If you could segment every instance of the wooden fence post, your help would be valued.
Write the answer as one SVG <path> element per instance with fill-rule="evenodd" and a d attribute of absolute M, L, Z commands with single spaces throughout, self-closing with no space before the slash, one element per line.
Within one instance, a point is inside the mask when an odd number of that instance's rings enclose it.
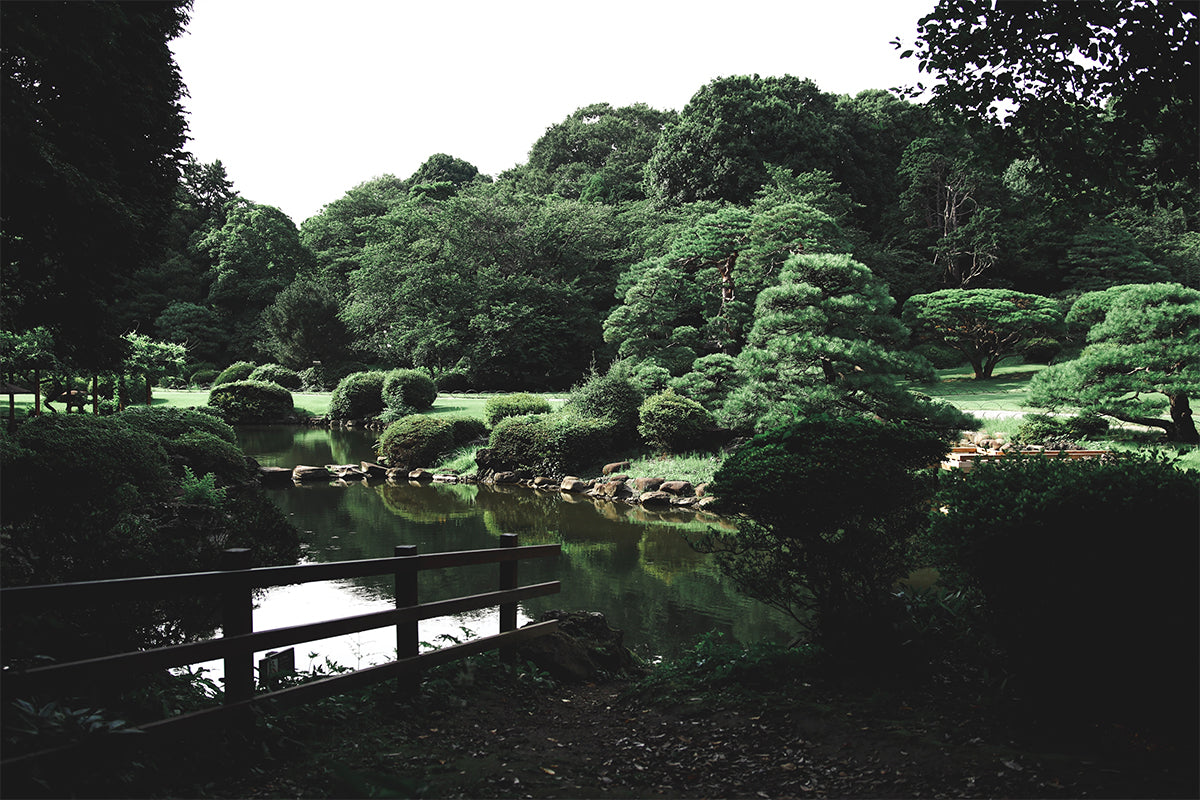
<path fill-rule="evenodd" d="M 417 563 L 415 558 L 418 549 L 416 545 L 395 545 L 394 550 L 394 557 L 407 557 L 409 562 L 398 565 L 394 575 L 395 581 L 394 592 L 396 609 L 418 605 Z M 397 660 L 401 660 L 419 655 L 419 643 L 418 620 L 396 624 Z M 419 687 L 420 677 L 419 672 L 411 672 L 398 676 L 397 689 L 403 693 L 412 693 Z"/>
<path fill-rule="evenodd" d="M 222 636 L 227 637 L 253 633 L 253 606 L 252 591 L 248 584 L 231 578 L 227 580 L 222 593 Z M 225 686 L 225 702 L 229 704 L 252 698 L 254 689 L 253 652 L 226 654 L 224 658 Z M 228 548 L 221 553 L 220 569 L 224 571 L 249 569 L 251 565 L 251 551 L 246 548 Z"/>
<path fill-rule="evenodd" d="M 518 564 L 516 560 L 501 562 L 499 565 L 500 571 L 499 590 L 516 589 L 518 584 Z M 518 606 L 516 602 L 501 604 L 499 610 L 499 632 L 503 633 L 509 631 L 516 630 L 517 610 Z M 501 547 L 508 548 L 518 546 L 518 534 L 501 534 Z M 515 650 L 511 647 L 502 647 L 501 656 L 503 660 L 510 661 L 515 660 Z"/>

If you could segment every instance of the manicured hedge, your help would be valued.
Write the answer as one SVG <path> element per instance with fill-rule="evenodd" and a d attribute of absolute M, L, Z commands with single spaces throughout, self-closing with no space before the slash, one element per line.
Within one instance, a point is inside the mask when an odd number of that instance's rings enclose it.
<path fill-rule="evenodd" d="M 295 410 L 291 393 L 277 384 L 247 380 L 216 386 L 210 392 L 208 404 L 220 410 L 227 421 L 234 424 L 273 422 L 280 422 L 291 416 Z"/>
<path fill-rule="evenodd" d="M 168 439 L 173 439 L 188 433 L 198 431 L 206 432 L 231 443 L 236 443 L 236 433 L 230 425 L 208 413 L 196 410 L 162 406 L 131 406 L 113 417 L 114 422 Z"/>
<path fill-rule="evenodd" d="M 385 408 L 382 392 L 387 373 L 380 371 L 365 371 L 350 374 L 339 381 L 331 396 L 329 416 L 334 419 L 357 419 L 380 414 Z"/>
<path fill-rule="evenodd" d="M 669 390 L 650 396 L 644 401 L 639 410 L 639 433 L 648 444 L 675 453 L 706 449 L 715 449 L 719 441 L 715 435 L 716 422 L 713 416 L 696 401 L 678 395 Z"/>
<path fill-rule="evenodd" d="M 248 379 L 252 380 L 276 383 L 292 391 L 299 391 L 303 386 L 303 379 L 299 372 L 277 364 L 265 364 L 257 367 L 249 374 Z"/>
<path fill-rule="evenodd" d="M 488 426 L 495 426 L 502 418 L 534 414 L 547 414 L 552 410 L 549 401 L 541 396 L 528 393 L 514 393 L 489 397 L 484 406 L 484 416 Z"/>
<path fill-rule="evenodd" d="M 495 463 L 504 465 L 509 469 L 526 468 L 550 475 L 561 475 L 581 471 L 603 461 L 612 448 L 614 425 L 610 420 L 584 417 L 563 413 L 503 418 L 491 432 L 488 448 Z"/>
<path fill-rule="evenodd" d="M 385 405 L 390 408 L 402 408 L 414 411 L 423 411 L 432 407 L 437 397 L 437 387 L 432 379 L 421 371 L 409 369 L 399 369 L 388 372 L 382 386 L 382 398 Z"/>
<path fill-rule="evenodd" d="M 439 456 L 455 445 L 453 423 L 441 418 L 419 415 L 410 415 L 394 422 L 386 429 L 376 445 L 377 453 L 388 466 L 413 468 L 435 466 Z"/>
<path fill-rule="evenodd" d="M 220 372 L 213 381 L 213 386 L 249 379 L 256 366 L 253 362 L 245 361 L 239 361 L 230 365 Z"/>

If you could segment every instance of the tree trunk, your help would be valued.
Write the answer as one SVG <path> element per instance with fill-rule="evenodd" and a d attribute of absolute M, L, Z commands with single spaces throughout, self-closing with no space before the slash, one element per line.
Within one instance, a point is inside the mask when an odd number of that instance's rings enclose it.
<path fill-rule="evenodd" d="M 151 406 L 153 401 L 152 398 L 152 380 L 150 374 L 146 373 L 145 375 L 146 405 Z"/>
<path fill-rule="evenodd" d="M 35 405 L 34 412 L 35 416 L 39 416 L 41 413 L 41 384 L 40 369 L 36 367 L 34 369 L 34 381 Z"/>
<path fill-rule="evenodd" d="M 974 374 L 975 380 L 990 378 L 992 371 L 989 364 L 987 366 L 982 358 L 976 358 L 972 357 L 970 361 Z"/>
<path fill-rule="evenodd" d="M 99 408 L 98 383 L 98 376 L 94 374 L 92 378 L 91 390 L 92 394 L 93 415 L 98 417 L 100 413 Z"/>
<path fill-rule="evenodd" d="M 1192 414 L 1189 397 L 1186 393 L 1168 395 L 1170 407 L 1170 415 L 1173 423 L 1174 431 L 1167 433 L 1171 441 L 1188 444 L 1200 444 L 1200 435 L 1197 431 Z"/>

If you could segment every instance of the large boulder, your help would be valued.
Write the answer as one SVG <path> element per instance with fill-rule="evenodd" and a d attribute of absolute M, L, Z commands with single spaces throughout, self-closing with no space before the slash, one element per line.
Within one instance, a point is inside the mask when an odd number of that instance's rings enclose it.
<path fill-rule="evenodd" d="M 694 486 L 688 481 L 678 480 L 680 481 L 665 481 L 659 488 L 663 491 L 676 496 L 694 496 Z"/>
<path fill-rule="evenodd" d="M 635 479 L 635 486 L 639 492 L 649 492 L 657 490 L 661 487 L 666 479 L 654 477 L 640 477 Z"/>
<path fill-rule="evenodd" d="M 562 481 L 560 485 L 560 491 L 570 493 L 586 492 L 590 488 L 590 484 L 579 479 L 573 476 L 566 476 Z"/>
<path fill-rule="evenodd" d="M 640 504 L 645 507 L 662 506 L 667 506 L 671 505 L 674 496 L 663 491 L 649 491 L 641 494 L 639 498 Z"/>
<path fill-rule="evenodd" d="M 292 478 L 294 482 L 328 481 L 332 479 L 332 474 L 323 466 L 318 466 L 298 465 L 292 471 Z"/>
<path fill-rule="evenodd" d="M 567 682 L 581 682 L 595 679 L 603 674 L 628 674 L 642 671 L 637 658 L 623 644 L 623 632 L 611 628 L 603 614 L 596 612 L 570 612 L 551 610 L 541 615 L 535 622 L 558 620 L 558 630 L 553 634 L 538 638 L 518 647 L 518 657 L 531 661 L 556 679 Z"/>

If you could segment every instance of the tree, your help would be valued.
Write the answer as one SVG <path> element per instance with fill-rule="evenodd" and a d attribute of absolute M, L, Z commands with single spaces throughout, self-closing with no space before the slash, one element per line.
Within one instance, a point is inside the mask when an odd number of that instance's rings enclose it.
<path fill-rule="evenodd" d="M 1063 313 L 1057 302 L 1049 298 L 1005 289 L 950 289 L 911 297 L 904 305 L 902 319 L 918 339 L 945 345 L 962 353 L 973 368 L 975 379 L 990 378 L 996 365 L 1005 358 L 1017 355 L 1025 344 L 1033 339 L 1055 336 L 1062 329 Z"/>
<path fill-rule="evenodd" d="M 1168 442 L 1200 443 L 1189 400 L 1200 391 L 1200 291 L 1169 283 L 1122 285 L 1080 296 L 1065 319 L 1069 326 L 1087 328 L 1086 345 L 1076 360 L 1051 366 L 1034 377 L 1030 385 L 1029 403 L 1047 408 L 1076 407 L 1127 422 L 1162 429 Z M 1159 416 L 1166 409 L 1170 419 Z"/>
<path fill-rule="evenodd" d="M 219 316 L 212 308 L 191 302 L 175 301 L 165 308 L 155 322 L 155 332 L 162 340 L 185 345 L 192 361 L 218 362 L 225 351 L 228 340 L 227 333 Z"/>
<path fill-rule="evenodd" d="M 341 308 L 337 294 L 330 282 L 303 276 L 296 279 L 279 293 L 272 304 L 263 310 L 261 320 L 264 336 L 258 347 L 261 351 L 283 365 L 296 370 L 307 369 L 319 360 L 326 370 L 335 369 L 338 363 L 352 358 L 355 348 L 350 344 L 352 339 L 346 326 L 339 316 Z"/>
<path fill-rule="evenodd" d="M 530 150 L 528 165 L 529 178 L 536 174 L 546 185 L 546 190 L 565 197 L 599 201 L 611 204 L 645 198 L 641 185 L 643 169 L 664 126 L 678 117 L 674 111 L 659 111 L 641 103 L 616 109 L 607 103 L 596 103 L 578 109 L 561 122 L 548 128 Z"/>
<path fill-rule="evenodd" d="M 278 208 L 242 200 L 227 208 L 225 224 L 208 235 L 201 244 L 213 260 L 208 303 L 220 312 L 227 322 L 233 355 L 249 355 L 259 335 L 258 316 L 297 275 L 307 273 L 311 267 L 311 255 L 301 243 L 295 224 Z"/>
<path fill-rule="evenodd" d="M 489 182 L 490 178 L 481 174 L 477 167 L 464 160 L 442 153 L 438 153 L 429 157 L 413 174 L 405 183 L 409 189 L 427 184 L 450 183 L 457 189 L 476 181 Z"/>
<path fill-rule="evenodd" d="M 187 0 L 153 3 L 6 2 L 0 5 L 2 84 L 0 91 L 0 194 L 4 198 L 1 227 L 4 290 L 0 305 L 6 330 L 27 331 L 40 325 L 52 327 L 58 355 L 90 368 L 115 367 L 124 356 L 124 331 L 115 317 L 129 275 L 158 255 L 177 185 L 186 129 L 180 102 L 185 90 L 167 43 L 185 27 L 191 3 Z"/>
<path fill-rule="evenodd" d="M 172 372 L 178 373 L 183 367 L 187 351 L 184 345 L 176 343 L 157 341 L 136 333 L 129 333 L 125 337 L 129 344 L 129 355 L 124 365 L 124 372 L 131 375 L 141 375 L 145 381 L 145 398 L 147 407 L 153 403 L 152 390 L 154 379 Z"/>
<path fill-rule="evenodd" d="M 937 106 L 983 121 L 1003 121 L 1048 168 L 1057 172 L 1060 184 L 1080 193 L 1084 185 L 1106 189 L 1122 180 L 1128 156 L 1146 147 L 1158 185 L 1196 187 L 1199 169 L 1195 155 L 1200 148 L 1196 124 L 1200 86 L 1195 80 L 1178 81 L 1178 76 L 1195 76 L 1200 45 L 1200 24 L 1194 3 L 1122 0 L 1100 3 L 1027 2 L 982 0 L 940 0 L 934 10 L 920 20 L 914 45 L 900 55 L 918 59 L 920 70 L 938 81 L 930 88 Z"/>
<path fill-rule="evenodd" d="M 300 228 L 301 243 L 313 253 L 316 272 L 342 283 L 347 282 L 349 275 L 363 265 L 363 248 L 372 240 L 381 219 L 397 205 L 408 198 L 407 182 L 392 175 L 383 175 L 355 186 L 338 199 L 328 204 L 317 214 L 303 221 Z"/>
<path fill-rule="evenodd" d="M 899 350 L 909 332 L 891 313 L 894 303 L 882 282 L 864 265 L 843 254 L 796 255 L 787 262 L 778 285 L 763 290 L 758 297 L 748 344 L 739 357 L 741 370 L 748 378 L 748 384 L 732 393 L 724 413 L 737 428 L 763 430 L 789 418 L 816 413 L 875 416 L 892 421 L 904 421 L 942 431 L 953 431 L 972 426 L 973 420 L 950 407 L 910 393 L 898 384 L 904 378 L 931 379 L 934 370 L 924 359 Z"/>
<path fill-rule="evenodd" d="M 926 244 L 941 285 L 962 289 L 980 279 L 997 261 L 998 237 L 997 211 L 991 196 L 996 193 L 995 181 L 974 151 L 976 142 L 965 138 L 952 142 L 924 138 L 913 141 L 905 151 L 898 172 L 905 186 L 900 198 L 900 206 L 908 211 L 909 234 L 915 242 Z"/>
<path fill-rule="evenodd" d="M 909 540 L 923 528 L 936 483 L 928 468 L 946 453 L 947 440 L 929 431 L 862 418 L 816 415 L 761 433 L 732 453 L 716 473 L 713 488 L 723 512 L 746 516 L 735 533 L 711 535 L 704 544 L 743 592 L 788 614 L 831 649 L 861 651 L 887 644 L 891 620 L 888 613 L 893 585 L 911 570 Z"/>
<path fill-rule="evenodd" d="M 828 170 L 837 178 L 849 144 L 835 123 L 835 97 L 821 92 L 812 81 L 789 76 L 762 78 L 756 75 L 719 78 L 704 86 L 690 99 L 677 120 L 666 124 L 645 170 L 645 195 L 662 203 L 680 203 L 717 198 L 736 204 L 746 204 L 769 179 L 768 165 L 783 166 L 798 173 L 818 169 Z"/>

